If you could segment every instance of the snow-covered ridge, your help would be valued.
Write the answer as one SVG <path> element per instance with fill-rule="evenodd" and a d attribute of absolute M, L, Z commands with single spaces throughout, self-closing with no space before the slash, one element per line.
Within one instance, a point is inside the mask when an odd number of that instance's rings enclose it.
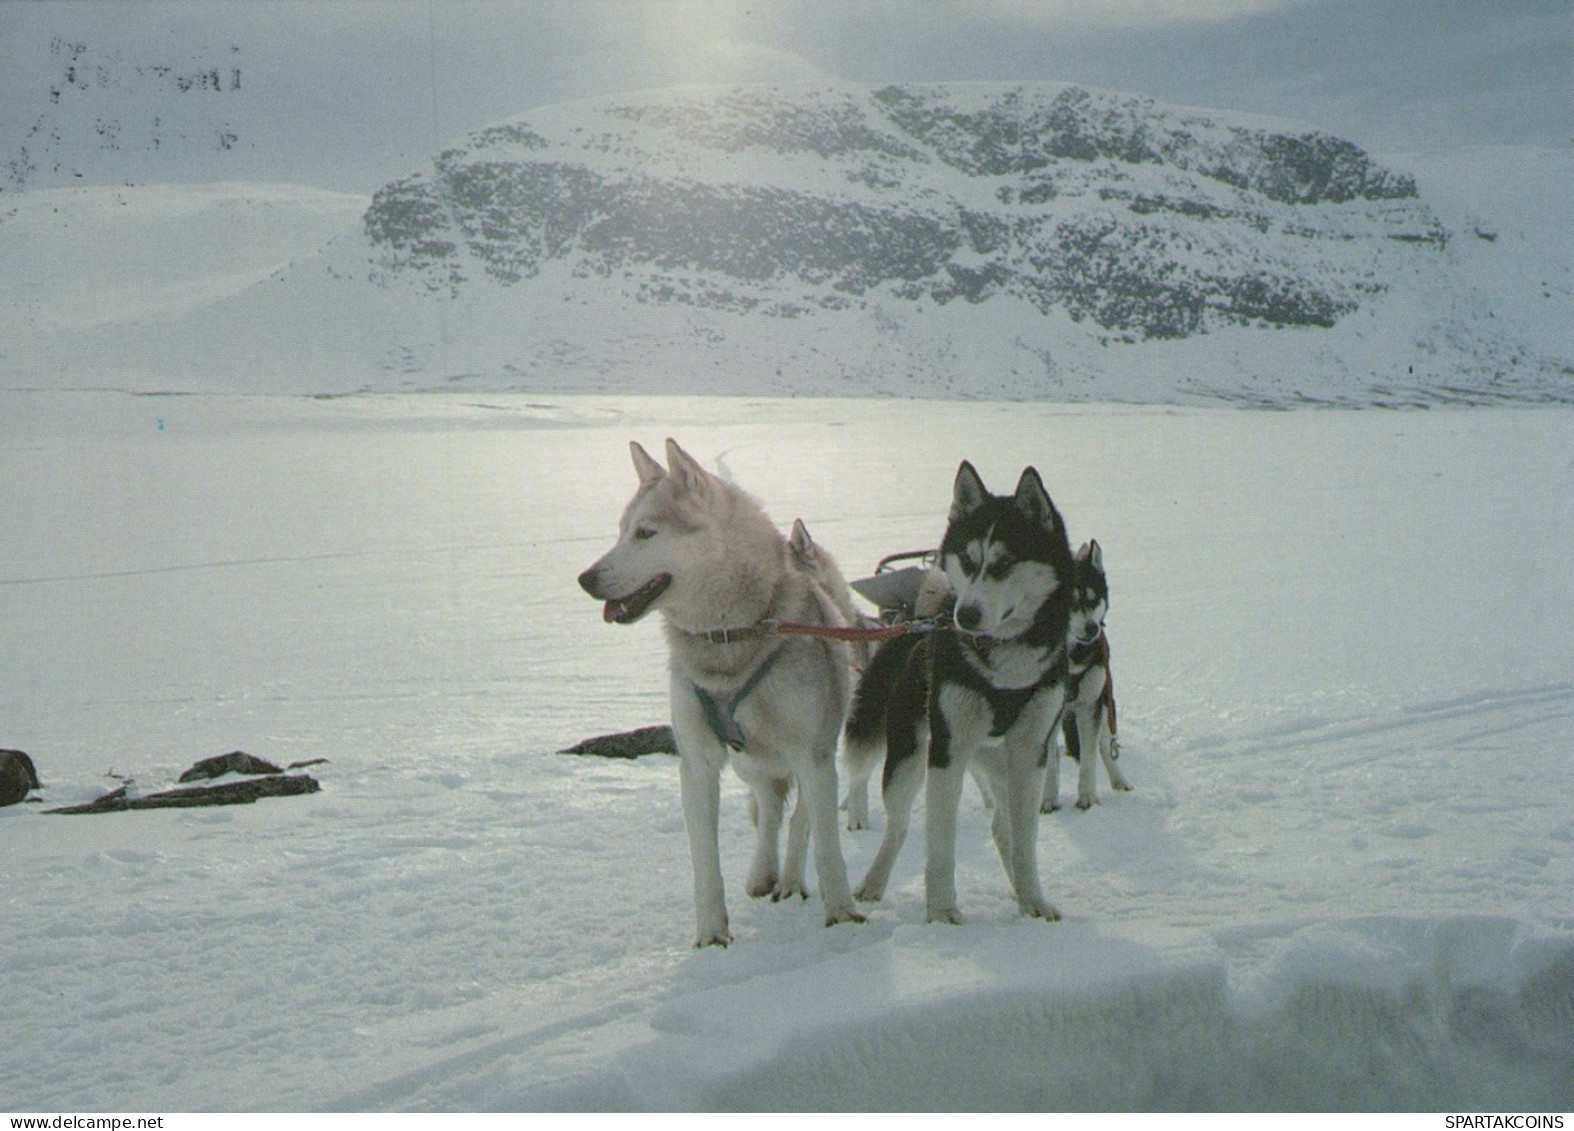
<path fill-rule="evenodd" d="M 1448 235 L 1417 196 L 1413 179 L 1384 169 L 1353 144 L 1318 131 L 1236 124 L 1227 117 L 1163 106 L 1148 98 L 1049 84 L 685 89 L 599 100 L 484 128 L 437 156 L 432 171 L 383 187 L 365 218 L 374 256 L 387 278 L 417 274 L 427 287 L 459 293 L 481 273 L 507 286 L 538 278 L 547 261 L 567 261 L 579 275 L 610 280 L 633 273 L 631 299 L 793 316 L 819 309 L 844 310 L 881 295 L 912 305 L 1012 298 L 1123 340 L 1188 337 L 1221 324 L 1329 326 L 1387 283 L 1408 257 L 1388 241 L 1440 249 Z"/>
<path fill-rule="evenodd" d="M 291 185 L 248 183 L 218 183 L 189 185 L 97 186 L 0 195 L 0 334 L 14 347 L 30 333 L 54 330 L 75 331 L 139 319 L 162 319 L 211 305 L 217 299 L 242 292 L 295 259 L 313 254 L 365 211 L 367 198 Z"/>
<path fill-rule="evenodd" d="M 292 393 L 445 390 L 643 394 L 852 395 L 1102 402 L 1389 406 L 1570 401 L 1574 394 L 1568 150 L 1478 150 L 1378 160 L 1313 127 L 1054 84 L 677 88 L 550 107 L 473 131 L 434 155 L 429 168 L 384 186 L 369 200 L 273 186 L 175 186 L 70 190 L 0 197 L 0 387 Z"/>

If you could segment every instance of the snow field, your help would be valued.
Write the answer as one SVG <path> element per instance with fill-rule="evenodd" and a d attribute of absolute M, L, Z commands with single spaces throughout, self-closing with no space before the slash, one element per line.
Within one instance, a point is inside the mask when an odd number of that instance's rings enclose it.
<path fill-rule="evenodd" d="M 0 1106 L 15 1110 L 326 1110 L 924 1108 L 1569 1109 L 1574 1068 L 1573 604 L 1568 582 L 1574 419 L 1564 409 L 1300 414 L 999 404 L 512 396 L 311 398 L 0 393 L 0 625 L 0 743 L 33 753 L 51 805 L 92 798 L 126 774 L 152 792 L 197 758 L 239 747 L 279 762 L 323 756 L 321 795 L 222 809 L 50 818 L 31 805 L 1 810 L 0 1018 L 14 1052 L 0 1068 Z M 666 664 L 656 623 L 608 627 L 573 578 L 608 545 L 634 480 L 625 445 L 669 436 L 758 495 L 781 526 L 800 516 L 854 577 L 884 554 L 937 540 L 957 460 L 970 457 L 997 491 L 1034 462 L 1079 541 L 1097 535 L 1109 560 L 1124 766 L 1137 791 L 1043 819 L 1040 863 L 1061 924 L 1018 921 L 974 792 L 964 798 L 958 877 L 967 926 L 923 924 L 921 828 L 866 926 L 822 930 L 817 904 L 753 904 L 741 892 L 751 839 L 742 787 L 727 777 L 722 836 L 736 945 L 694 952 L 687 858 L 672 758 L 613 763 L 552 754 L 580 737 L 664 719 Z M 867 867 L 877 834 L 845 835 L 850 874 Z"/>

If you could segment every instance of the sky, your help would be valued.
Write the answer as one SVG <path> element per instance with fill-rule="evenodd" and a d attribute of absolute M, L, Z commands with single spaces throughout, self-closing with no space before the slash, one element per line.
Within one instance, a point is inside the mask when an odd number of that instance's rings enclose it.
<path fill-rule="evenodd" d="M 464 132 L 544 105 L 675 83 L 1052 80 L 1147 94 L 1161 101 L 1295 119 L 1346 137 L 1379 154 L 1490 144 L 1567 145 L 1574 125 L 1574 0 L 525 0 L 0 0 L 0 193 L 60 185 L 245 180 L 301 184 L 362 194 L 424 167 L 431 155 Z"/>

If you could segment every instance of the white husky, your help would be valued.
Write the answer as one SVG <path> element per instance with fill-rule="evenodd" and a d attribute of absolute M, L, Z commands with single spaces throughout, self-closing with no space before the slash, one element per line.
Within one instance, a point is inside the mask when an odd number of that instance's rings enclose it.
<path fill-rule="evenodd" d="M 629 625 L 653 609 L 663 614 L 671 657 L 671 719 L 680 757 L 681 794 L 692 859 L 698 946 L 730 943 L 718 841 L 719 774 L 730 755 L 739 776 L 752 788 L 757 809 L 757 842 L 746 888 L 754 896 L 802 893 L 803 836 L 795 829 L 785 869 L 778 869 L 778 847 L 786 798 L 796 782 L 808 820 L 827 925 L 863 919 L 853 904 L 840 847 L 835 752 L 852 684 L 846 644 L 822 638 L 777 635 L 776 623 L 840 626 L 845 622 L 831 591 L 841 575 L 819 562 L 824 550 L 809 551 L 806 530 L 789 544 L 748 494 L 709 473 L 669 438 L 666 469 L 636 443 L 630 445 L 639 485 L 623 514 L 616 545 L 581 575 L 578 582 L 593 597 L 605 601 L 604 620 Z"/>

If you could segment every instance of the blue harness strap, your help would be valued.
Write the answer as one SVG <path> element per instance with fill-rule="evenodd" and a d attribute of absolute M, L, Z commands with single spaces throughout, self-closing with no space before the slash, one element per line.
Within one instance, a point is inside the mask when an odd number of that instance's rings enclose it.
<path fill-rule="evenodd" d="M 780 657 L 785 648 L 777 648 L 763 661 L 742 685 L 730 693 L 718 693 L 691 683 L 712 732 L 722 744 L 735 750 L 743 750 L 746 746 L 745 737 L 735 718 L 738 707 L 762 681 Z"/>

